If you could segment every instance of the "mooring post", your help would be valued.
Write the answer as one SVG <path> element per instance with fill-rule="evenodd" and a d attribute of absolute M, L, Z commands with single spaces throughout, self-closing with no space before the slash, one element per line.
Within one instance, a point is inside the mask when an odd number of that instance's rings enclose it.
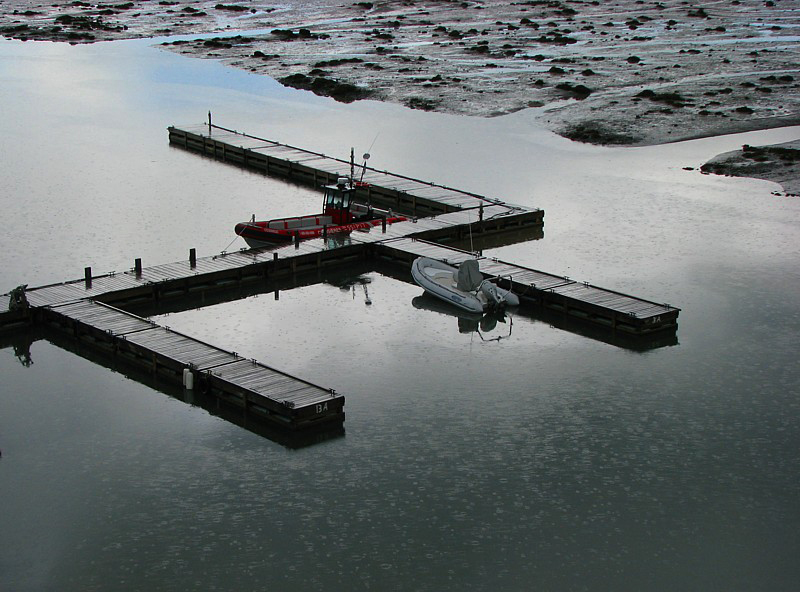
<path fill-rule="evenodd" d="M 86 288 L 91 288 L 92 284 L 92 271 L 91 267 L 85 267 L 85 282 Z"/>
<path fill-rule="evenodd" d="M 189 253 L 189 258 L 190 266 L 191 268 L 195 268 L 196 264 L 196 249 L 194 248 L 190 248 Z"/>
<path fill-rule="evenodd" d="M 479 206 L 479 220 L 482 221 L 483 219 L 484 207 L 482 202 Z"/>
<path fill-rule="evenodd" d="M 277 288 L 274 293 L 274 300 L 279 300 L 279 291 Z"/>
<path fill-rule="evenodd" d="M 142 262 L 141 258 L 136 258 L 135 261 L 134 270 L 135 268 L 135 274 L 137 278 L 141 276 L 142 270 Z"/>
<path fill-rule="evenodd" d="M 386 231 L 387 225 L 386 216 L 382 217 L 381 222 L 382 232 L 385 233 Z"/>
<path fill-rule="evenodd" d="M 327 225 L 323 225 L 322 234 L 323 239 L 326 239 L 327 237 Z"/>

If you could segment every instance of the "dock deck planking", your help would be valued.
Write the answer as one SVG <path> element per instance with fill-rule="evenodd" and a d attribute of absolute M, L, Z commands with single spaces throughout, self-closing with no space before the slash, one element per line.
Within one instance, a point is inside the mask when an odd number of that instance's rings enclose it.
<path fill-rule="evenodd" d="M 475 257 L 474 255 L 466 251 L 442 246 L 438 244 L 418 239 L 404 237 L 381 243 L 382 247 L 401 252 L 405 255 L 410 254 L 415 257 L 427 257 L 440 260 L 451 264 L 456 265 L 467 259 Z"/>
<path fill-rule="evenodd" d="M 375 244 L 379 254 L 386 249 L 394 251 L 397 258 L 408 260 L 412 256 L 426 256 L 456 264 L 474 255 L 417 238 L 470 223 L 477 214 L 470 210 L 445 213 L 430 217 L 388 225 L 385 232 L 377 226 L 366 232 L 353 232 L 343 242 L 319 238 L 276 247 L 246 250 L 199 258 L 193 267 L 188 260 L 142 268 L 138 276 L 133 270 L 92 278 L 91 286 L 80 280 L 27 290 L 29 303 L 34 307 L 49 306 L 88 298 L 112 301 L 109 295 L 145 288 L 141 298 L 150 298 L 150 287 L 157 287 L 168 297 L 196 289 L 206 289 L 205 278 L 221 277 L 224 285 L 240 282 L 250 266 L 255 266 L 249 277 L 263 278 L 267 276 L 265 265 L 285 265 L 294 274 L 296 262 L 309 255 L 319 255 L 328 251 L 334 252 L 348 244 L 353 246 Z M 479 265 L 483 275 L 513 281 L 522 295 L 547 294 L 547 298 L 561 297 L 566 306 L 579 306 L 593 314 L 598 310 L 641 319 L 656 319 L 666 314 L 678 316 L 675 308 L 580 282 L 564 277 L 485 257 L 479 257 Z M 514 210 L 502 205 L 484 206 L 484 220 L 501 217 Z M 319 260 L 308 260 L 305 269 L 319 265 Z M 185 286 L 186 281 L 197 282 Z"/>
<path fill-rule="evenodd" d="M 84 279 L 71 280 L 66 282 L 27 289 L 26 296 L 30 305 L 36 307 L 52 305 L 85 298 L 102 298 L 105 294 L 153 285 L 162 285 L 188 278 L 227 271 L 243 269 L 250 265 L 260 265 L 272 261 L 274 257 L 273 253 L 277 253 L 279 260 L 288 260 L 297 256 L 321 252 L 328 249 L 324 242 L 319 241 L 303 241 L 299 245 L 289 244 L 278 247 L 239 251 L 223 254 L 197 258 L 193 267 L 188 260 L 145 267 L 138 276 L 133 270 L 117 273 L 113 273 L 92 277 L 91 285 L 87 286 Z"/>
<path fill-rule="evenodd" d="M 650 301 L 594 286 L 586 283 L 577 283 L 576 285 L 555 287 L 552 292 L 568 295 L 573 299 L 592 304 L 624 314 L 628 314 L 641 318 L 657 316 L 677 309 L 666 304 L 658 304 Z"/>
<path fill-rule="evenodd" d="M 423 218 L 415 222 L 410 220 L 402 222 L 396 222 L 387 226 L 384 232 L 380 226 L 373 227 L 367 232 L 358 231 L 351 233 L 352 240 L 363 243 L 369 242 L 374 243 L 405 237 L 410 235 L 423 233 L 440 230 L 452 226 L 445 221 L 432 218 Z"/>
<path fill-rule="evenodd" d="M 47 306 L 89 298 L 102 298 L 105 294 L 150 285 L 169 286 L 187 278 L 195 278 L 227 271 L 241 271 L 252 265 L 262 265 L 273 261 L 276 255 L 279 262 L 290 264 L 294 258 L 340 248 L 321 238 L 270 248 L 246 250 L 199 258 L 193 267 L 187 260 L 143 268 L 138 277 L 132 270 L 93 278 L 90 287 L 80 280 L 30 289 L 27 294 L 31 306 Z M 490 277 L 507 278 L 524 288 L 561 296 L 573 304 L 577 303 L 637 318 L 653 318 L 678 311 L 674 307 L 631 296 L 541 271 L 481 256 L 479 263 L 481 272 Z M 476 213 L 469 211 L 456 211 L 431 217 L 389 225 L 385 232 L 373 227 L 369 232 L 353 232 L 348 242 L 358 244 L 374 243 L 380 248 L 399 250 L 418 256 L 426 256 L 457 264 L 473 255 L 413 237 L 465 223 Z M 507 206 L 492 205 L 484 208 L 484 216 L 503 216 L 508 210 Z"/>
<path fill-rule="evenodd" d="M 557 276 L 525 267 L 497 260 L 493 258 L 477 257 L 481 271 L 485 276 L 510 279 L 518 288 L 514 289 L 524 295 L 528 290 L 519 290 L 519 287 L 532 289 L 539 293 L 556 294 L 566 299 L 567 305 L 573 307 L 588 305 L 616 313 L 646 320 L 659 318 L 663 315 L 673 315 L 677 317 L 678 309 L 665 304 L 659 304 L 643 299 L 572 280 L 563 276 Z M 436 259 L 455 265 L 468 258 L 474 256 L 470 253 L 418 239 L 403 238 L 381 243 L 389 248 Z"/>
<path fill-rule="evenodd" d="M 333 391 L 217 347 L 107 305 L 87 299 L 46 308 L 48 313 L 58 326 L 71 332 L 78 338 L 91 337 L 91 341 L 114 353 L 148 366 L 152 364 L 155 372 L 163 368 L 176 380 L 182 380 L 184 368 L 197 374 L 199 381 L 211 380 L 208 386 L 222 392 L 243 396 L 246 403 L 256 404 L 269 412 L 268 417 L 276 416 L 280 424 L 313 423 L 332 417 L 340 416 L 344 400 Z"/>
<path fill-rule="evenodd" d="M 56 305 L 51 308 L 58 313 L 106 332 L 119 336 L 125 336 L 135 332 L 152 329 L 156 324 L 148 320 L 128 314 L 120 314 L 117 310 L 90 300 L 80 300 L 71 303 Z"/>
<path fill-rule="evenodd" d="M 222 365 L 209 369 L 210 374 L 217 378 L 239 386 L 280 403 L 291 402 L 296 407 L 328 402 L 335 397 L 334 393 L 330 390 L 266 366 L 253 360 L 240 359 L 231 364 Z"/>
<path fill-rule="evenodd" d="M 169 127 L 170 142 L 188 149 L 196 148 L 206 154 L 212 153 L 216 158 L 222 153 L 223 159 L 247 166 L 268 170 L 273 166 L 278 168 L 282 174 L 292 175 L 294 166 L 308 167 L 304 174 L 316 184 L 320 185 L 332 182 L 332 177 L 349 176 L 351 165 L 349 161 L 213 125 L 201 124 L 181 128 Z M 397 192 L 414 202 L 418 199 L 439 204 L 454 209 L 476 207 L 481 203 L 491 203 L 497 201 L 469 192 L 422 180 L 361 165 L 356 165 L 357 176 L 372 186 L 370 191 L 379 191 L 383 194 Z M 190 135 L 200 140 L 192 139 L 192 148 L 188 143 Z M 258 165 L 248 162 L 248 158 L 258 160 Z M 324 173 L 319 180 L 316 171 Z M 273 163 L 263 158 L 281 161 Z"/>
<path fill-rule="evenodd" d="M 447 231 L 451 229 L 458 229 L 455 235 L 461 238 L 468 236 L 470 231 L 467 225 L 473 225 L 476 236 L 488 229 L 492 231 L 492 223 L 505 217 L 513 215 L 513 209 L 504 206 L 492 205 L 484 208 L 484 215 L 482 219 L 477 209 L 455 211 L 403 222 L 397 222 L 388 226 L 385 232 L 374 227 L 369 233 L 352 233 L 356 240 L 363 242 L 372 242 L 385 241 L 407 237 L 424 238 L 429 236 L 434 239 L 439 231 Z M 446 234 L 454 234 L 452 231 Z"/>
<path fill-rule="evenodd" d="M 540 290 L 546 290 L 560 286 L 574 284 L 575 282 L 565 277 L 534 270 L 503 262 L 490 259 L 481 260 L 481 272 L 491 277 L 511 278 L 513 281 L 524 284 Z"/>

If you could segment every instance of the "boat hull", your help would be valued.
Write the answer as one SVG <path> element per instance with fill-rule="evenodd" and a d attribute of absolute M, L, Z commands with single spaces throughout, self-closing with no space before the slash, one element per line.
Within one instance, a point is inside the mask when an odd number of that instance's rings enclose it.
<path fill-rule="evenodd" d="M 456 269 L 442 262 L 424 257 L 419 257 L 412 264 L 411 272 L 413 280 L 427 292 L 465 311 L 472 313 L 483 313 L 486 304 L 477 294 L 460 290 L 455 285 L 455 278 L 454 273 Z M 450 278 L 446 277 L 449 272 Z"/>
<path fill-rule="evenodd" d="M 286 244 L 295 240 L 306 240 L 333 234 L 348 233 L 357 230 L 367 230 L 383 224 L 383 218 L 359 221 L 341 225 L 315 225 L 292 228 L 270 228 L 267 222 L 262 221 L 238 223 L 235 227 L 235 232 L 250 244 L 254 243 L 272 245 Z M 387 225 L 406 220 L 404 217 L 394 216 L 385 219 Z"/>

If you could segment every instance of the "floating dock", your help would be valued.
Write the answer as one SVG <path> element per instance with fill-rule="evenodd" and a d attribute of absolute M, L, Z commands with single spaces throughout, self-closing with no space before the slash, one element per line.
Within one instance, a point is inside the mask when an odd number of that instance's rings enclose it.
<path fill-rule="evenodd" d="M 123 360 L 145 368 L 191 390 L 213 395 L 267 421 L 294 430 L 318 426 L 327 422 L 344 420 L 344 397 L 312 383 L 177 332 L 140 317 L 89 299 L 83 299 L 63 304 L 46 306 L 41 309 L 40 325 L 70 334 L 76 340 L 107 352 Z"/>
<path fill-rule="evenodd" d="M 522 306 L 559 312 L 574 318 L 584 320 L 634 335 L 641 335 L 677 328 L 678 309 L 667 304 L 661 304 L 560 276 L 509 263 L 494 258 L 478 257 L 480 272 L 487 279 L 495 278 L 496 283 L 502 287 L 511 290 L 520 297 Z M 385 260 L 400 261 L 410 266 L 414 259 L 423 256 L 457 265 L 474 254 L 411 238 L 400 238 L 382 243 L 376 255 Z"/>
<path fill-rule="evenodd" d="M 468 236 L 506 244 L 541 237 L 544 212 L 395 174 L 367 168 L 364 175 L 370 185 L 359 189 L 362 199 L 412 216 L 411 220 L 362 232 L 197 258 L 192 248 L 188 260 L 146 267 L 137 259 L 129 272 L 95 275 L 87 267 L 83 279 L 25 289 L 24 305 L 12 307 L 10 294 L 0 296 L 0 331 L 36 326 L 111 357 L 115 361 L 137 367 L 174 385 L 241 410 L 245 415 L 291 431 L 340 424 L 344 421 L 344 397 L 336 392 L 163 327 L 131 312 L 137 310 L 183 310 L 219 299 L 229 300 L 255 293 L 275 291 L 303 274 L 319 277 L 322 270 L 343 269 L 356 264 L 364 271 L 388 264 L 407 273 L 414 258 L 424 256 L 455 264 L 477 255 L 442 243 L 462 243 Z M 658 335 L 657 346 L 673 344 L 680 309 L 549 273 L 486 257 L 477 257 L 483 276 L 520 295 L 522 312 L 557 318 L 636 339 Z M 210 125 L 190 129 L 168 128 L 171 144 L 249 168 L 319 187 L 349 173 L 349 162 Z"/>
<path fill-rule="evenodd" d="M 350 176 L 351 162 L 211 124 L 211 123 L 181 128 L 170 126 L 168 132 L 171 145 L 252 170 L 316 188 L 335 183 L 338 178 Z M 501 200 L 365 166 L 357 165 L 356 172 L 365 184 L 356 188 L 355 199 L 414 216 L 421 217 L 494 205 L 520 212 L 526 209 L 506 204 Z M 542 226 L 544 213 L 541 209 L 534 209 L 529 224 Z"/>
<path fill-rule="evenodd" d="M 276 248 L 255 249 L 207 257 L 144 268 L 139 272 L 133 270 L 27 289 L 26 296 L 30 306 L 29 317 L 36 309 L 84 299 L 105 303 L 122 309 L 188 298 L 196 294 L 255 283 L 265 283 L 328 267 L 375 260 L 400 264 L 407 268 L 416 257 L 424 256 L 455 264 L 475 255 L 470 252 L 411 237 L 377 239 L 382 233 L 354 236 L 341 245 L 330 239 L 314 239 Z M 521 298 L 523 307 L 536 307 L 558 312 L 633 335 L 641 335 L 676 328 L 679 309 L 668 304 L 658 303 L 557 275 L 487 257 L 478 257 L 480 269 L 486 278 L 492 278 L 503 287 L 512 289 Z M 29 323 L 30 319 L 17 311 L 0 312 L 0 329 Z"/>

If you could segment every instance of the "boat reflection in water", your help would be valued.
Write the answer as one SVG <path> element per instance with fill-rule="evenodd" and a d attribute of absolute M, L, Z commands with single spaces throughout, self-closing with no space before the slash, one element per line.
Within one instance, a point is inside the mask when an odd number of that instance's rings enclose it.
<path fill-rule="evenodd" d="M 449 304 L 426 292 L 412 299 L 412 304 L 415 308 L 457 317 L 459 333 L 466 334 L 477 333 L 482 341 L 499 341 L 510 337 L 513 326 L 513 317 L 504 310 L 492 310 L 484 314 L 465 311 Z M 498 328 L 498 322 L 507 326 L 507 332 L 499 330 L 497 335 L 489 336 L 486 335 Z"/>
<path fill-rule="evenodd" d="M 355 277 L 348 277 L 337 282 L 329 281 L 332 285 L 338 286 L 342 291 L 351 291 L 354 300 L 356 297 L 356 286 L 360 286 L 363 291 L 366 305 L 371 305 L 372 301 L 369 295 L 368 285 L 373 281 L 368 275 L 363 274 Z"/>

